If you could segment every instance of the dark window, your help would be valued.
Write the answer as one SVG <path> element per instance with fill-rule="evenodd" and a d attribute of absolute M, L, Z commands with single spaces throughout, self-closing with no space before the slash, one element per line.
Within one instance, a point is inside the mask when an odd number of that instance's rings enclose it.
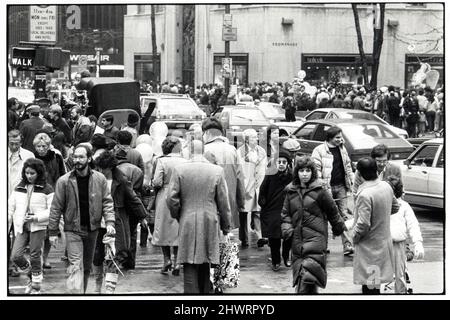
<path fill-rule="evenodd" d="M 159 81 L 160 74 L 159 63 L 157 65 L 157 70 L 153 70 L 153 56 L 150 54 L 135 54 L 134 60 L 135 74 L 135 79 L 142 81 Z M 155 60 L 158 62 L 159 60 L 159 54 Z"/>
<path fill-rule="evenodd" d="M 312 140 L 312 134 L 317 125 L 315 124 L 309 124 L 305 125 L 296 132 L 295 135 L 298 139 L 308 140 Z"/>
<path fill-rule="evenodd" d="M 317 111 L 315 112 L 313 112 L 306 117 L 307 120 L 309 120 L 324 119 L 326 117 L 327 113 L 328 112 Z"/>
<path fill-rule="evenodd" d="M 444 166 L 444 149 L 442 149 L 438 158 L 436 166 L 438 168 L 443 168 Z"/>
<path fill-rule="evenodd" d="M 234 84 L 238 80 L 240 84 L 248 84 L 248 63 L 249 59 L 248 54 L 229 54 L 232 59 L 232 74 L 231 83 Z M 214 83 L 221 83 L 225 80 L 222 76 L 222 59 L 226 55 L 219 53 L 214 55 Z"/>
<path fill-rule="evenodd" d="M 439 146 L 435 145 L 426 145 L 415 155 L 411 161 L 411 165 L 417 166 L 430 167 L 431 167 L 435 158 Z"/>
<path fill-rule="evenodd" d="M 330 126 L 324 125 L 319 125 L 317 128 L 317 129 L 314 134 L 314 136 L 312 140 L 319 141 L 325 141 L 326 139 L 326 133 Z"/>

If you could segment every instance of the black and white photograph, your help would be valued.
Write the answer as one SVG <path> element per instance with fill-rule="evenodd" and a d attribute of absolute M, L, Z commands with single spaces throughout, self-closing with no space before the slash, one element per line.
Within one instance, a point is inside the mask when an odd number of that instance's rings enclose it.
<path fill-rule="evenodd" d="M 1 273 L 1 296 L 6 299 L 74 298 L 107 299 L 119 298 L 235 299 L 260 300 L 259 304 L 199 309 L 181 304 L 171 312 L 175 316 L 210 316 L 231 310 L 233 314 L 270 315 L 277 312 L 267 299 L 272 295 L 280 299 L 383 299 L 446 298 L 444 165 L 445 161 L 445 2 L 178 2 L 120 1 L 32 3 L 9 2 L 2 4 L 4 69 L 2 92 L 8 106 L 1 117 L 2 166 Z"/>

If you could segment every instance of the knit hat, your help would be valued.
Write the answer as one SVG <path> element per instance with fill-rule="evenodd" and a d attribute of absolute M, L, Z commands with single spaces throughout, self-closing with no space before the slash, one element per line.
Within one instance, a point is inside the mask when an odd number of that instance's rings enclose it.
<path fill-rule="evenodd" d="M 289 152 L 284 150 L 280 150 L 278 154 L 278 158 L 283 158 L 287 159 L 288 163 L 291 161 L 292 161 L 292 157 L 290 153 Z"/>
<path fill-rule="evenodd" d="M 96 148 L 97 149 L 103 149 L 107 148 L 108 144 L 107 146 L 106 136 L 102 134 L 97 133 L 92 136 L 91 141 L 92 146 Z"/>
<path fill-rule="evenodd" d="M 138 124 L 139 120 L 139 116 L 134 113 L 130 113 L 128 116 L 127 121 L 127 125 L 131 127 L 135 127 Z"/>
<path fill-rule="evenodd" d="M 301 148 L 300 143 L 294 139 L 288 138 L 284 143 L 283 141 L 282 148 L 289 152 L 295 152 L 300 150 Z"/>

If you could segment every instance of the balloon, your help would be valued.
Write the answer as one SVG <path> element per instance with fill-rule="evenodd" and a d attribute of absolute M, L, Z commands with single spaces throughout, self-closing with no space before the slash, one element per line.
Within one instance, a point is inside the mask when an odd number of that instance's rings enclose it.
<path fill-rule="evenodd" d="M 298 77 L 301 82 L 306 76 L 306 72 L 304 70 L 300 70 L 298 73 Z"/>
<path fill-rule="evenodd" d="M 157 121 L 159 122 L 154 122 L 150 127 L 149 131 L 150 137 L 154 138 L 157 137 L 166 137 L 168 133 L 168 129 L 167 125 L 163 122 L 161 122 Z"/>
<path fill-rule="evenodd" d="M 150 135 L 146 134 L 143 134 L 138 137 L 137 136 L 136 142 L 136 146 L 137 146 L 144 143 L 150 145 L 151 143 L 151 139 Z"/>
<path fill-rule="evenodd" d="M 439 79 L 440 75 L 438 71 L 436 70 L 432 70 L 426 73 L 426 83 L 431 89 L 435 89 Z"/>
<path fill-rule="evenodd" d="M 143 159 L 143 162 L 146 163 L 152 159 L 153 155 L 153 151 L 152 147 L 148 144 L 144 143 L 140 143 L 142 144 L 137 145 L 135 149 L 136 150 L 140 153 Z"/>
<path fill-rule="evenodd" d="M 409 52 L 414 52 L 415 48 L 415 45 L 413 44 L 409 44 L 407 48 Z"/>
<path fill-rule="evenodd" d="M 412 79 L 412 83 L 414 86 L 422 84 L 422 83 L 426 78 L 427 77 L 426 74 L 430 69 L 431 71 L 431 67 L 429 64 L 425 63 L 421 63 L 421 65 L 419 69 L 415 74 L 414 72 Z"/>

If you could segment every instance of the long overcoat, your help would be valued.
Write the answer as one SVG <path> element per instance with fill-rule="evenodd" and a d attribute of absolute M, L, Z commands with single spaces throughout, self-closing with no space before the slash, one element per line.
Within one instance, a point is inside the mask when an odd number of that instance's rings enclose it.
<path fill-rule="evenodd" d="M 245 185 L 243 171 L 242 167 L 238 160 L 237 152 L 235 147 L 226 142 L 225 138 L 221 136 L 222 137 L 217 137 L 205 144 L 204 149 L 204 157 L 213 164 L 219 165 L 224 169 L 228 192 L 228 196 L 232 217 L 232 228 L 239 228 L 239 212 L 245 212 Z"/>
<path fill-rule="evenodd" d="M 231 212 L 227 194 L 228 192 L 223 169 L 219 166 L 211 164 L 204 157 L 195 157 L 187 163 L 178 165 L 173 172 L 167 193 L 167 204 L 173 217 L 179 221 L 179 238 L 178 263 L 199 264 L 208 263 L 219 264 L 219 251 L 220 231 L 230 231 Z"/>
<path fill-rule="evenodd" d="M 171 217 L 166 200 L 169 183 L 175 167 L 187 161 L 179 155 L 169 154 L 169 155 L 159 158 L 157 162 L 153 180 L 153 186 L 157 192 L 155 203 L 155 222 L 154 231 L 152 237 L 152 244 L 158 246 L 178 246 L 178 236 L 179 228 L 177 220 Z"/>
<path fill-rule="evenodd" d="M 393 252 L 392 241 L 390 231 L 390 215 L 398 211 L 398 203 L 394 196 L 392 189 L 387 182 L 378 179 L 371 181 L 365 181 L 359 188 L 357 195 L 354 212 L 355 218 L 353 229 L 353 240 L 354 246 L 353 271 L 355 284 L 366 285 L 392 282 L 394 273 L 393 262 Z"/>

